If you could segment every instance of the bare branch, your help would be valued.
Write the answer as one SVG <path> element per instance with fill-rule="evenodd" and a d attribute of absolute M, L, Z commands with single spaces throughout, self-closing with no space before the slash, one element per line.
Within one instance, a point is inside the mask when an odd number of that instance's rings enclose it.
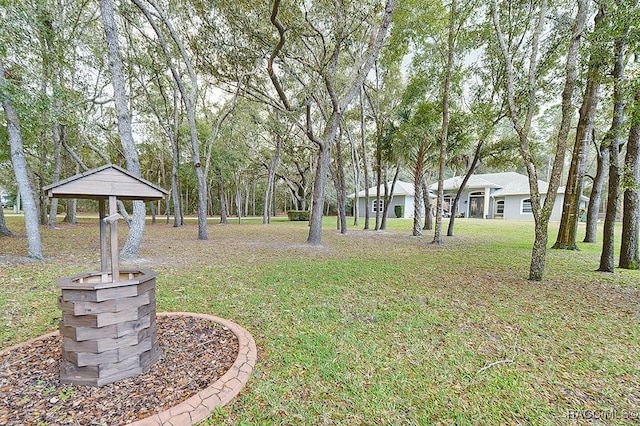
<path fill-rule="evenodd" d="M 277 92 L 280 99 L 283 103 L 286 109 L 290 111 L 291 106 L 282 86 L 273 69 L 273 63 L 284 45 L 285 41 L 285 36 L 286 30 L 277 18 L 280 2 L 280 0 L 274 0 L 274 2 L 270 19 L 272 24 L 275 26 L 278 31 L 279 37 L 279 41 L 269 57 L 267 68 L 268 74 Z"/>

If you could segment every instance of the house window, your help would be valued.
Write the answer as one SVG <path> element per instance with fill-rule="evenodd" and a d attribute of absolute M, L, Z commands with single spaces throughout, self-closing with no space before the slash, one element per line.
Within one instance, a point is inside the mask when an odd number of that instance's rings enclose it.
<path fill-rule="evenodd" d="M 521 205 L 521 213 L 524 214 L 528 214 L 532 213 L 532 210 L 531 199 L 523 199 Z"/>
<path fill-rule="evenodd" d="M 384 200 L 373 200 L 372 205 L 372 212 L 379 212 L 377 211 L 383 212 L 384 208 Z"/>
<path fill-rule="evenodd" d="M 443 210 L 445 217 L 447 217 L 455 213 L 451 212 L 451 211 L 453 204 L 453 197 L 445 195 L 443 201 Z"/>
<path fill-rule="evenodd" d="M 500 200 L 496 202 L 496 215 L 499 216 L 503 216 L 504 214 L 504 200 Z"/>

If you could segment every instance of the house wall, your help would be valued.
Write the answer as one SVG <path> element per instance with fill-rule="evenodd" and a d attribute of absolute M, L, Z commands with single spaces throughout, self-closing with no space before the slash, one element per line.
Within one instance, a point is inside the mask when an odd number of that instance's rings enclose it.
<path fill-rule="evenodd" d="M 395 218 L 394 206 L 399 205 L 404 206 L 404 218 L 413 218 L 413 213 L 414 206 L 413 201 L 414 197 L 404 196 L 394 196 L 391 201 L 392 201 L 387 213 L 387 218 Z M 358 211 L 359 217 L 365 217 L 365 198 L 358 198 Z M 373 204 L 376 199 L 375 196 L 369 198 L 370 205 L 369 208 L 369 214 L 370 218 L 375 218 L 376 213 L 373 209 Z"/>
<path fill-rule="evenodd" d="M 517 195 L 505 196 L 504 219 L 519 220 L 534 220 L 532 213 L 521 213 L 522 205 L 522 201 L 531 197 L 528 195 L 523 194 L 521 195 Z M 559 221 L 561 218 L 563 204 L 564 194 L 558 194 L 556 198 L 550 219 L 552 221 Z M 544 195 L 541 199 L 541 203 L 544 203 Z"/>

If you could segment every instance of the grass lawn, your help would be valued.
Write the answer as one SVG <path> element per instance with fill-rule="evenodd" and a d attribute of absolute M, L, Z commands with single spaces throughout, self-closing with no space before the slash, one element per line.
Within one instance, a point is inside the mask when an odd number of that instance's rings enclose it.
<path fill-rule="evenodd" d="M 393 219 L 384 233 L 354 229 L 344 236 L 335 231 L 336 218 L 326 218 L 322 247 L 306 246 L 307 224 L 278 218 L 265 227 L 258 218 L 224 226 L 211 222 L 208 241 L 198 241 L 195 221 L 179 229 L 163 223 L 147 227 L 138 265 L 158 272 L 158 310 L 203 312 L 225 317 L 245 327 L 255 337 L 260 357 L 255 372 L 240 396 L 228 406 L 217 410 L 205 424 L 286 424 L 483 425 L 527 424 L 538 425 L 587 424 L 589 417 L 607 418 L 600 424 L 638 424 L 640 417 L 640 272 L 619 270 L 614 274 L 597 273 L 601 245 L 581 244 L 579 252 L 549 250 L 544 283 L 526 281 L 533 238 L 533 223 L 461 219 L 456 222 L 456 237 L 446 237 L 444 246 L 431 246 L 432 233 L 422 238 L 410 237 L 411 221 Z M 99 268 L 98 219 L 82 219 L 78 226 L 60 225 L 57 230 L 42 229 L 46 262 L 24 262 L 15 257 L 26 254 L 26 238 L 0 238 L 0 349 L 55 329 L 58 321 L 56 278 Z M 22 234 L 20 217 L 6 217 L 11 230 Z M 551 224 L 550 242 L 554 242 L 558 224 Z"/>

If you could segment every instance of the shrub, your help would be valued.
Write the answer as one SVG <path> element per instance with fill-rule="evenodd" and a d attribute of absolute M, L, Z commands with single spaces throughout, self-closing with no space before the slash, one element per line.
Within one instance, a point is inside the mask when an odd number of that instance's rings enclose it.
<path fill-rule="evenodd" d="M 396 205 L 395 207 L 394 205 L 394 211 L 396 218 L 402 218 L 403 216 L 404 210 L 404 206 L 400 205 Z"/>
<path fill-rule="evenodd" d="M 290 221 L 308 221 L 310 217 L 310 211 L 306 210 L 290 210 L 286 213 Z"/>

